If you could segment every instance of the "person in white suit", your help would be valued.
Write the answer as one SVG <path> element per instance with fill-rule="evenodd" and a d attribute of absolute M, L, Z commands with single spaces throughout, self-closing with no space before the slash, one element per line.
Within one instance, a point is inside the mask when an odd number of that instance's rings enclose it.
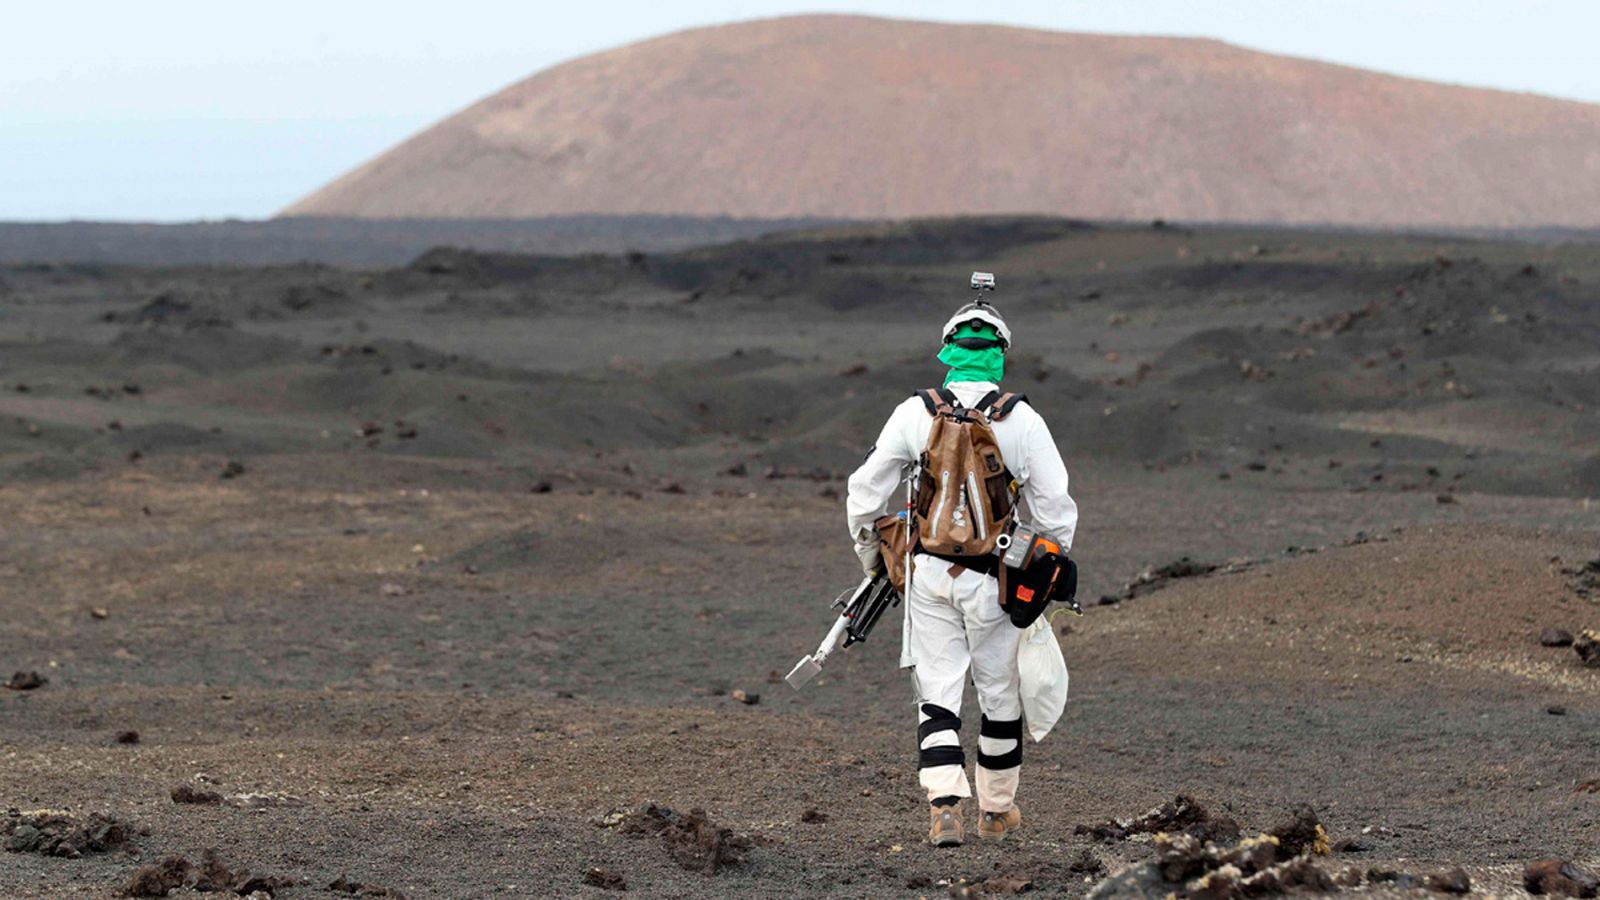
<path fill-rule="evenodd" d="M 1023 735 L 1017 648 L 1024 631 L 1014 626 L 999 603 L 997 578 L 968 559 L 935 556 L 915 547 L 912 578 L 907 601 L 902 666 L 912 666 L 918 713 L 919 780 L 930 802 L 930 842 L 940 846 L 959 845 L 964 838 L 959 802 L 972 795 L 959 737 L 962 695 L 970 669 L 981 717 L 975 778 L 980 811 L 979 836 L 1000 839 L 1022 826 L 1017 803 Z M 1071 548 L 1078 517 L 1063 459 L 1043 418 L 1023 398 L 990 426 L 1033 530 L 1057 542 L 1065 554 Z M 881 565 L 874 522 L 885 513 L 926 445 L 933 420 L 924 402 L 915 395 L 895 408 L 863 463 L 848 480 L 848 524 L 864 569 L 871 572 Z M 943 386 L 963 407 L 978 408 L 996 398 L 1012 336 L 998 310 L 982 301 L 964 306 L 944 325 L 939 360 L 950 367 Z"/>

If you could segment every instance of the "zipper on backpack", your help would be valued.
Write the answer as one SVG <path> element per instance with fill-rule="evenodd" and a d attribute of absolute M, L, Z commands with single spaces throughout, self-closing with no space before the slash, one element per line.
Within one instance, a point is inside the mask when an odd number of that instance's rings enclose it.
<path fill-rule="evenodd" d="M 942 470 L 941 475 L 941 489 L 939 502 L 930 523 L 929 538 L 934 540 L 937 536 L 937 527 L 948 501 L 948 492 L 950 477 L 950 470 Z"/>
<path fill-rule="evenodd" d="M 985 521 L 987 515 L 974 473 L 969 471 L 967 478 L 967 493 L 969 509 L 973 514 L 973 518 L 981 541 L 987 541 L 987 529 Z"/>

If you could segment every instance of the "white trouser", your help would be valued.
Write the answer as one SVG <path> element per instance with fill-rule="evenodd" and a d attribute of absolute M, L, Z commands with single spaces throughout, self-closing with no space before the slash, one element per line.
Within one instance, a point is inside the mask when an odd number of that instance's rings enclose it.
<path fill-rule="evenodd" d="M 920 781 L 930 799 L 971 796 L 959 739 L 961 699 L 970 667 L 982 716 L 976 782 L 981 810 L 1002 813 L 1012 808 L 1019 779 L 1022 729 L 1017 654 L 1023 630 L 1014 627 L 999 605 L 996 578 L 962 568 L 952 577 L 950 562 L 918 553 L 907 608 L 910 619 L 910 649 L 915 662 L 913 676 L 919 711 Z"/>

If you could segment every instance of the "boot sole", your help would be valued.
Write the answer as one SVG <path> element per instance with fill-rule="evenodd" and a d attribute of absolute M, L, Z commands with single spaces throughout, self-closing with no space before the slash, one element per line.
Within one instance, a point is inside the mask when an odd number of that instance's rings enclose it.
<path fill-rule="evenodd" d="M 942 836 L 936 839 L 930 839 L 930 844 L 936 847 L 943 847 L 960 846 L 964 841 L 962 837 L 951 835 L 947 836 Z"/>

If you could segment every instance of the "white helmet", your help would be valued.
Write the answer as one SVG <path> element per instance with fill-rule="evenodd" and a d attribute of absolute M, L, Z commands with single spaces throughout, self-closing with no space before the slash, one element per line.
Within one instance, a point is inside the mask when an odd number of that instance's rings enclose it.
<path fill-rule="evenodd" d="M 1011 341 L 1011 334 L 1000 313 L 995 307 L 981 299 L 960 308 L 945 324 L 941 335 L 942 345 L 951 343 L 958 328 L 963 324 L 974 323 L 988 324 L 994 328 L 998 335 L 1000 346 L 1008 351 Z"/>

